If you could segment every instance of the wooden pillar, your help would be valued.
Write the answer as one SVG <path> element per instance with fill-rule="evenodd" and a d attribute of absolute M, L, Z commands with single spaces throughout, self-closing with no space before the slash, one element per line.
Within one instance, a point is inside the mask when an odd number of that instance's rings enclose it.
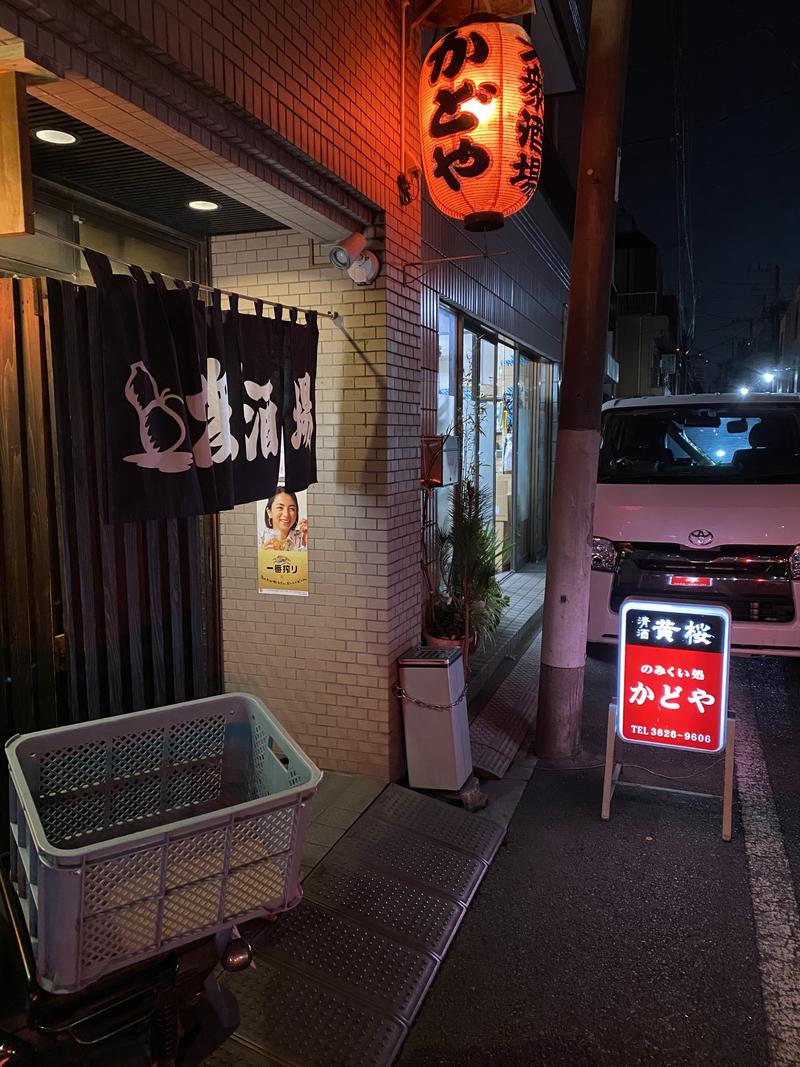
<path fill-rule="evenodd" d="M 25 82 L 25 75 L 15 70 L 0 70 L 0 236 L 16 236 L 34 233 L 34 208 Z"/>

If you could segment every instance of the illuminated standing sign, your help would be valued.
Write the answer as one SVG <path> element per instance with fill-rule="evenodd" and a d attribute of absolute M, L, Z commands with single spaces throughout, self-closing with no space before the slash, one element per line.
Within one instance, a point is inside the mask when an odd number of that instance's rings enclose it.
<path fill-rule="evenodd" d="M 616 731 L 621 741 L 714 753 L 724 749 L 727 714 L 731 615 L 727 608 L 715 605 L 628 599 L 621 606 Z"/>

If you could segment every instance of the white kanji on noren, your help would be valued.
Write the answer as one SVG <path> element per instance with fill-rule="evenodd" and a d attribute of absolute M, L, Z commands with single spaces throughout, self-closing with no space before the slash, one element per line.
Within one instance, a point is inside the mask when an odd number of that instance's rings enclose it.
<path fill-rule="evenodd" d="M 203 424 L 203 431 L 193 444 L 192 448 L 196 465 L 201 468 L 209 468 L 212 464 L 212 454 L 209 437 L 208 417 L 209 407 L 207 383 L 207 378 L 201 374 L 201 389 L 198 393 L 186 395 L 186 406 L 191 416 L 197 421 Z"/>
<path fill-rule="evenodd" d="M 232 409 L 228 402 L 227 372 L 220 374 L 222 367 L 220 361 L 211 357 L 208 361 L 209 380 L 215 383 L 208 400 L 209 434 L 213 459 L 214 463 L 220 463 L 229 458 L 236 459 L 239 449 L 239 443 L 231 433 L 230 422 Z"/>
<path fill-rule="evenodd" d="M 227 373 L 220 374 L 222 366 L 219 360 L 212 358 L 207 363 L 209 378 L 201 376 L 202 391 L 186 397 L 188 410 L 196 420 L 207 423 L 204 433 L 194 446 L 195 460 L 199 467 L 210 467 L 212 462 L 221 463 L 230 458 L 235 459 L 239 450 L 239 444 L 235 437 L 231 435 L 230 420 L 232 409 L 228 403 Z M 213 383 L 209 393 L 209 382 Z"/>
<path fill-rule="evenodd" d="M 242 405 L 246 423 L 253 426 L 246 436 L 245 449 L 247 461 L 253 461 L 260 452 L 264 458 L 278 455 L 279 445 L 277 422 L 277 406 L 271 399 L 273 388 L 271 381 L 262 386 L 252 381 L 245 381 L 244 386 L 248 397 L 259 405 L 255 408 L 246 403 Z"/>
<path fill-rule="evenodd" d="M 311 376 L 307 373 L 294 382 L 295 398 L 295 404 L 292 414 L 296 428 L 291 437 L 291 444 L 294 450 L 306 445 L 310 450 L 314 426 L 311 396 Z"/>

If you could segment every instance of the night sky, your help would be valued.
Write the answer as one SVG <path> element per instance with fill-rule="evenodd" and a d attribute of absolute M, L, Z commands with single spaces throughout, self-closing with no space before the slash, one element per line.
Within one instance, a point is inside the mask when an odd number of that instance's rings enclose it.
<path fill-rule="evenodd" d="M 706 386 L 714 389 L 719 362 L 731 356 L 731 339 L 748 337 L 748 324 L 731 320 L 760 317 L 763 293 L 772 300 L 775 272 L 753 272 L 752 267 L 780 264 L 782 298 L 789 299 L 800 281 L 800 3 L 770 0 L 748 3 L 743 0 L 634 0 L 622 156 L 620 207 L 635 218 L 636 226 L 660 247 L 667 290 L 677 293 L 676 168 L 674 138 L 675 9 L 678 5 L 683 59 L 681 90 L 688 131 L 686 147 L 689 231 L 693 242 L 697 300 L 695 349 L 708 359 Z"/>

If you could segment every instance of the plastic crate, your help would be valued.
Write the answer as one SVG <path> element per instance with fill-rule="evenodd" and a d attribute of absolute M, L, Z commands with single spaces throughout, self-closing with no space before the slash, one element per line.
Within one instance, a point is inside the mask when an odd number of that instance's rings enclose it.
<path fill-rule="evenodd" d="M 287 910 L 301 898 L 299 867 L 309 800 L 318 787 L 322 773 L 300 750 L 259 700 L 245 693 L 224 695 L 11 738 L 6 746 L 10 772 L 11 874 L 28 923 L 41 986 L 52 992 L 73 992 L 109 973 L 256 916 Z"/>

